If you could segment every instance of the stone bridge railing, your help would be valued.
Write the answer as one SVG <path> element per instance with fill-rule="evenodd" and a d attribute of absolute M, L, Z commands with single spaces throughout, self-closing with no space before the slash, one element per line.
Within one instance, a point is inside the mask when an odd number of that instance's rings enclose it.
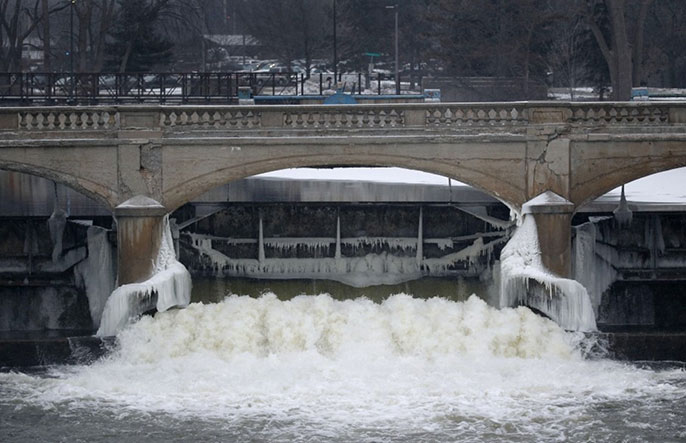
<path fill-rule="evenodd" d="M 177 132 L 192 130 L 217 130 L 224 131 L 247 130 L 300 130 L 311 131 L 334 130 L 390 130 L 399 128 L 433 130 L 484 127 L 508 129 L 537 125 L 554 124 L 587 127 L 636 126 L 648 126 L 686 123 L 686 103 L 652 102 L 615 103 L 611 102 L 583 103 L 551 102 L 513 102 L 509 103 L 430 103 L 355 105 L 225 106 L 124 106 L 0 108 L 0 130 L 28 131 L 105 131 L 131 129 Z"/>

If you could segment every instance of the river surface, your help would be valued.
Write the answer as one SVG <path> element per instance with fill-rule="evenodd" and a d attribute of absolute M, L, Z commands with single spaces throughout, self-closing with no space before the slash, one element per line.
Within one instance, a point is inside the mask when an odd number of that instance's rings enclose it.
<path fill-rule="evenodd" d="M 258 297 L 231 296 L 214 303 L 193 303 L 189 308 L 146 316 L 119 335 L 119 348 L 111 355 L 88 366 L 56 366 L 33 371 L 0 373 L 0 442 L 183 442 L 189 441 L 360 442 L 433 442 L 437 441 L 502 442 L 566 441 L 581 442 L 686 442 L 686 371 L 678 364 L 651 367 L 608 360 L 586 351 L 593 343 L 575 334 L 565 333 L 553 323 L 524 308 L 496 310 L 475 296 L 462 301 L 445 298 L 414 298 L 403 293 L 375 301 L 363 298 L 339 300 L 326 295 L 288 297 L 283 301 L 271 292 Z"/>

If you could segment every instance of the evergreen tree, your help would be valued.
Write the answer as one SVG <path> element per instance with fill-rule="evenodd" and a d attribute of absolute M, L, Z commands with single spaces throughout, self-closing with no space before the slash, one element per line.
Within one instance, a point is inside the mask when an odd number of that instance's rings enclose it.
<path fill-rule="evenodd" d="M 169 5 L 169 0 L 119 0 L 119 14 L 112 35 L 112 42 L 108 45 L 109 51 L 108 67 L 113 71 L 126 72 L 145 72 L 157 65 L 162 65 L 168 63 L 172 55 L 171 51 L 173 44 L 163 37 L 156 28 L 156 24 L 163 9 Z"/>

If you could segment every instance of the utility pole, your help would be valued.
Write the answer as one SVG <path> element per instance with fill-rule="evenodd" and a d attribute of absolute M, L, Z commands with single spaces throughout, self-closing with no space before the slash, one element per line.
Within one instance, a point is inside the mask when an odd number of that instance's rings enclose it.
<path fill-rule="evenodd" d="M 338 75 L 337 66 L 337 49 L 336 18 L 337 20 L 336 13 L 336 0 L 333 0 L 333 60 L 334 82 L 335 86 L 338 80 L 337 73 Z"/>
<path fill-rule="evenodd" d="M 70 13 L 70 50 L 69 54 L 70 58 L 70 73 L 73 79 L 74 71 L 74 59 L 73 55 L 74 49 L 74 8 L 77 0 L 71 0 Z"/>
<path fill-rule="evenodd" d="M 386 9 L 394 9 L 395 27 L 395 40 L 394 44 L 395 48 L 395 77 L 396 95 L 400 95 L 401 91 L 400 87 L 399 66 L 399 49 L 398 42 L 399 38 L 398 29 L 398 18 L 399 16 L 398 11 L 400 5 L 396 4 L 391 6 L 386 6 Z"/>
<path fill-rule="evenodd" d="M 398 20 L 399 16 L 398 11 L 398 6 L 396 3 L 395 8 L 395 75 L 396 91 L 396 95 L 400 95 L 401 91 L 400 88 L 399 65 L 399 51 L 398 42 L 399 38 L 398 29 Z"/>

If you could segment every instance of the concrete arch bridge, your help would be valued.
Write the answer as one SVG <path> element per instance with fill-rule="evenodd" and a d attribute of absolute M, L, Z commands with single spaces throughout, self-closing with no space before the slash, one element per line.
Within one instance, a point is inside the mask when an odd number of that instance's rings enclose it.
<path fill-rule="evenodd" d="M 0 168 L 29 173 L 63 183 L 100 201 L 112 210 L 118 222 L 119 284 L 142 281 L 150 276 L 152 260 L 158 253 L 162 217 L 200 194 L 227 182 L 271 170 L 310 166 L 396 166 L 439 174 L 465 182 L 496 197 L 518 212 L 527 202 L 547 192 L 546 197 L 530 209 L 537 221 L 544 265 L 562 277 L 570 274 L 570 224 L 572 215 L 584 203 L 624 183 L 660 171 L 686 166 L 686 103 L 609 103 L 524 102 L 520 103 L 436 103 L 327 106 L 104 106 L 0 108 Z"/>

